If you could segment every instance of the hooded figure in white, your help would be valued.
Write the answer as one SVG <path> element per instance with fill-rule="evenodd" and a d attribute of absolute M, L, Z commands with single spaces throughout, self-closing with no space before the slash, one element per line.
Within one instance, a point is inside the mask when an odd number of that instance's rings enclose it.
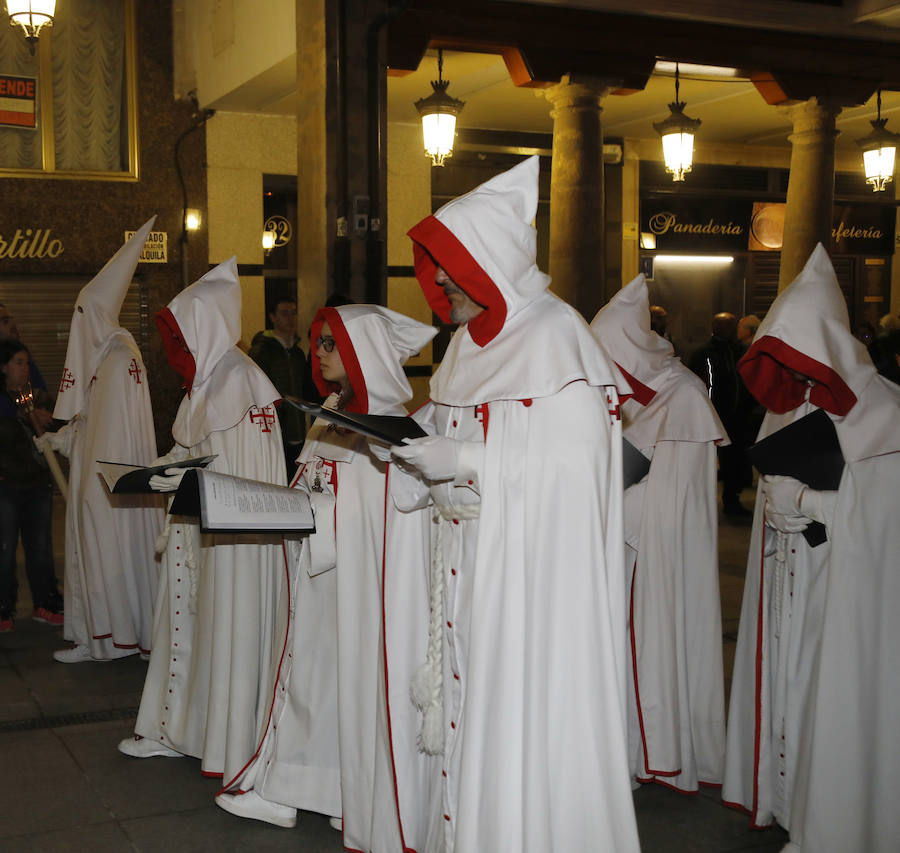
<path fill-rule="evenodd" d="M 768 826 L 774 819 L 791 833 L 787 850 L 808 853 L 885 853 L 896 850 L 900 831 L 900 648 L 895 631 L 900 602 L 900 531 L 896 507 L 900 468 L 900 388 L 878 375 L 864 347 L 850 332 L 846 305 L 828 255 L 820 243 L 799 276 L 772 304 L 739 368 L 748 388 L 767 410 L 759 438 L 770 436 L 807 414 L 823 409 L 834 425 L 845 464 L 837 491 L 818 491 L 788 477 L 762 477 L 756 504 L 731 693 L 723 801 L 749 812 L 755 827 Z M 801 533 L 812 520 L 824 523 L 828 540 L 812 548 Z"/>
<path fill-rule="evenodd" d="M 308 490 L 316 517 L 316 532 L 303 543 L 297 569 L 288 647 L 277 676 L 270 724 L 258 751 L 243 774 L 227 783 L 217 802 L 231 813 L 292 827 L 298 808 L 343 818 L 343 839 L 346 849 L 387 853 L 425 849 L 427 833 L 434 832 L 439 793 L 437 761 L 416 751 L 417 715 L 408 695 L 409 682 L 426 649 L 428 614 L 428 555 L 421 520 L 397 513 L 385 515 L 387 465 L 374 457 L 362 435 L 332 426 L 320 419 L 313 424 L 301 453 L 295 487 Z M 353 305 L 320 309 L 311 328 L 313 375 L 328 407 L 366 414 L 405 415 L 403 403 L 413 396 L 402 365 L 434 336 L 436 329 L 379 306 Z M 335 357 L 340 358 L 342 382 L 333 382 Z"/>
<path fill-rule="evenodd" d="M 201 534 L 196 520 L 170 516 L 158 547 L 164 554 L 154 633 L 154 645 L 135 728 L 136 738 L 122 741 L 118 749 L 134 757 L 190 755 L 201 759 L 204 775 L 235 774 L 253 750 L 270 703 L 270 674 L 285 641 L 275 633 L 279 607 L 287 607 L 282 591 L 288 579 L 280 536 Z M 172 429 L 176 445 L 159 463 L 216 454 L 208 469 L 244 478 L 284 485 L 283 450 L 275 404 L 280 395 L 259 367 L 236 346 L 240 333 L 241 297 L 236 265 L 232 257 L 176 296 L 155 318 L 171 365 L 182 375 L 186 392 Z"/>
<path fill-rule="evenodd" d="M 70 422 L 60 432 L 47 434 L 50 445 L 70 458 L 69 495 L 66 514 L 65 611 L 64 638 L 77 644 L 74 648 L 54 653 L 55 659 L 68 663 L 150 653 L 154 605 L 159 567 L 152 547 L 164 520 L 159 506 L 142 498 L 111 497 L 98 475 L 98 459 L 140 466 L 151 464 L 157 453 L 148 382 L 141 354 L 131 334 L 119 325 L 118 316 L 154 218 L 143 225 L 78 295 L 71 325 L 66 358 L 53 417 Z"/>
<path fill-rule="evenodd" d="M 725 738 L 721 616 L 718 579 L 716 490 L 716 446 L 729 441 L 701 381 L 675 357 L 672 344 L 651 330 L 648 289 L 642 274 L 617 293 L 592 321 L 592 332 L 631 384 L 632 396 L 622 404 L 623 437 L 652 461 L 647 475 L 625 491 L 626 578 L 629 582 L 629 749 L 632 775 L 640 782 L 656 781 L 684 792 L 696 793 L 699 783 L 721 785 Z"/>
<path fill-rule="evenodd" d="M 426 663 L 413 684 L 414 697 L 423 710 L 422 748 L 442 755 L 443 819 L 446 851 L 506 853 L 589 850 L 637 851 L 638 845 L 626 754 L 625 651 L 620 397 L 629 387 L 599 347 L 579 313 L 547 290 L 549 279 L 535 265 L 536 233 L 532 225 L 538 200 L 538 159 L 534 156 L 420 221 L 411 231 L 417 277 L 428 301 L 442 318 L 460 323 L 431 382 L 431 400 L 416 416 L 434 435 L 393 451 L 417 476 L 394 477 L 393 499 L 402 510 L 430 507 L 435 516 L 431 635 Z"/>

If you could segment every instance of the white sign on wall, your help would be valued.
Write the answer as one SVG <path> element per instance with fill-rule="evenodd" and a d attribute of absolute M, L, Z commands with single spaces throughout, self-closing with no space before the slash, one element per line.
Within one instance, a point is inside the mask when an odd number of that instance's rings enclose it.
<path fill-rule="evenodd" d="M 167 263 L 167 232 L 161 231 L 151 231 L 148 235 L 139 259 L 139 263 Z M 125 240 L 126 242 L 136 233 L 135 230 L 125 231 Z"/>

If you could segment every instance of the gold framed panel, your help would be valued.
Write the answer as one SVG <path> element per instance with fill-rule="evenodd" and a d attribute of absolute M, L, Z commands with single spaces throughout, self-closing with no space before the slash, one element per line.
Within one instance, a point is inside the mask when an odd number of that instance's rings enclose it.
<path fill-rule="evenodd" d="M 139 180 L 139 151 L 136 10 L 136 0 L 125 0 L 125 88 L 127 95 L 127 147 L 128 169 L 120 171 L 73 171 L 56 169 L 52 79 L 52 39 L 40 38 L 38 44 L 40 74 L 43 81 L 52 81 L 47 85 L 40 85 L 42 162 L 43 169 L 16 169 L 0 167 L 0 178 L 24 178 L 134 182 Z"/>

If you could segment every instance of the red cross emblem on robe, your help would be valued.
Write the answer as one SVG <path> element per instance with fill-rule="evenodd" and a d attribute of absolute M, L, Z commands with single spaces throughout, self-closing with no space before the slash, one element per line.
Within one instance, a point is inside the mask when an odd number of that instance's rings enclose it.
<path fill-rule="evenodd" d="M 260 408 L 254 405 L 250 409 L 250 421 L 259 425 L 261 433 L 271 433 L 270 424 L 275 422 L 276 416 L 271 406 Z"/>
<path fill-rule="evenodd" d="M 621 419 L 620 410 L 620 405 L 617 398 L 614 399 L 613 395 L 610 391 L 609 387 L 605 387 L 605 391 L 607 404 L 610 417 L 613 424 Z"/>
<path fill-rule="evenodd" d="M 130 363 L 128 372 L 133 378 L 136 384 L 141 384 L 141 371 L 139 366 L 135 358 L 132 358 Z"/>
<path fill-rule="evenodd" d="M 65 367 L 62 374 L 58 391 L 59 393 L 63 393 L 70 387 L 74 386 L 75 382 L 75 376 Z"/>

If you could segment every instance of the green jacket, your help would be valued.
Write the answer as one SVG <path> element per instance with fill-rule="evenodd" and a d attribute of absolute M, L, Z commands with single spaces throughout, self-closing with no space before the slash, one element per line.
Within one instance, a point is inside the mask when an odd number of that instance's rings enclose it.
<path fill-rule="evenodd" d="M 258 333 L 254 336 L 249 355 L 259 365 L 282 395 L 287 394 L 302 398 L 304 394 L 304 381 L 307 374 L 307 358 L 296 339 L 291 347 L 286 349 L 270 329 Z M 279 417 L 283 440 L 287 443 L 299 443 L 305 439 L 305 416 L 293 407 L 282 404 L 278 407 Z"/>

